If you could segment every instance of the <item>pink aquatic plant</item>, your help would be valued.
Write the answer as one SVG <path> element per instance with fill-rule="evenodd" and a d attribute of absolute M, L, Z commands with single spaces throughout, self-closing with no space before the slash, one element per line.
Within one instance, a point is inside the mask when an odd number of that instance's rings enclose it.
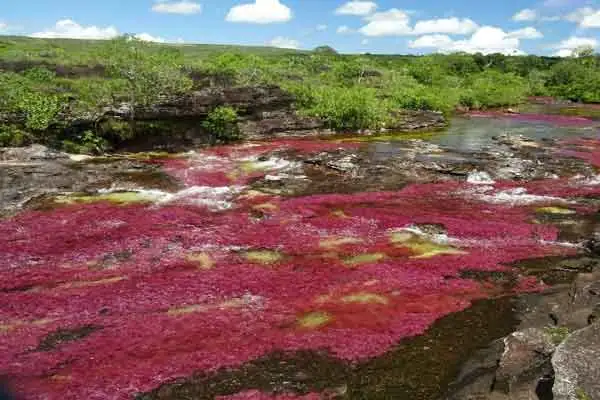
<path fill-rule="evenodd" d="M 505 204 L 478 195 L 475 186 L 462 182 L 409 185 L 398 191 L 282 198 L 275 196 L 240 196 L 234 208 L 216 213 L 205 207 L 173 204 L 116 206 L 106 202 L 72 205 L 45 212 L 24 212 L 0 223 L 0 366 L 12 379 L 17 389 L 29 399 L 131 398 L 135 393 L 148 391 L 174 378 L 235 366 L 277 350 L 288 351 L 322 349 L 343 360 L 358 361 L 384 354 L 401 339 L 421 334 L 439 318 L 467 308 L 475 300 L 542 288 L 533 278 L 520 277 L 508 264 L 520 259 L 572 253 L 572 249 L 556 244 L 557 228 L 533 222 L 536 207 L 552 205 L 553 201 L 535 198 L 533 202 Z M 166 160 L 165 168 L 188 183 L 225 184 L 214 177 L 213 167 L 190 172 L 198 160 Z M 567 182 L 551 180 L 526 184 L 526 189 L 535 194 L 578 196 L 579 191 L 566 191 Z M 463 278 L 463 271 L 503 271 L 517 276 L 514 288 L 491 281 Z M 41 352 L 40 343 L 55 332 L 96 327 L 85 335 Z M 220 167 L 239 162 L 236 148 L 216 148 L 210 156 L 223 161 Z M 487 189 L 491 195 L 514 187 L 513 183 L 503 181 Z M 232 398 L 280 398 L 248 391 Z M 240 149 L 243 158 L 265 153 L 249 147 Z M 300 151 L 321 149 L 322 143 L 300 145 Z M 428 233 L 426 226 L 442 227 L 439 233 Z"/>
<path fill-rule="evenodd" d="M 596 167 L 600 168 L 600 138 L 578 138 L 574 139 L 565 140 L 560 143 L 562 147 L 559 153 L 564 156 L 569 156 L 585 160 Z"/>

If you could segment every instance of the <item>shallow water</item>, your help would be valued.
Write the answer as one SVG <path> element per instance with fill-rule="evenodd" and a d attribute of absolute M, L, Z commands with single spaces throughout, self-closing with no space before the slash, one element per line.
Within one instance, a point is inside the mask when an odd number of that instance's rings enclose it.
<path fill-rule="evenodd" d="M 455 119 L 447 131 L 422 136 L 420 140 L 386 136 L 363 141 L 278 140 L 199 150 L 174 157 L 156 157 L 143 161 L 162 168 L 151 182 L 177 181 L 163 190 L 149 190 L 144 179 L 134 188 L 104 188 L 93 193 L 62 193 L 45 198 L 43 210 L 25 210 L 0 222 L 0 364 L 19 392 L 32 399 L 128 398 L 157 399 L 208 398 L 289 398 L 306 397 L 433 399 L 446 393 L 460 366 L 474 350 L 510 332 L 516 323 L 511 297 L 546 288 L 540 280 L 513 266 L 521 259 L 575 255 L 582 240 L 596 231 L 600 182 L 594 169 L 600 147 L 596 131 L 594 124 L 564 119 L 480 115 Z M 508 155 L 549 175 L 520 171 L 520 180 L 496 179 L 496 169 Z M 506 144 L 496 138 L 505 135 L 519 140 Z"/>
<path fill-rule="evenodd" d="M 596 138 L 600 136 L 600 128 L 594 123 L 577 126 L 570 126 L 566 124 L 558 124 L 548 121 L 516 119 L 510 116 L 503 118 L 479 117 L 475 116 L 470 118 L 462 117 L 453 118 L 448 129 L 438 132 L 433 132 L 422 136 L 422 140 L 442 146 L 447 149 L 463 152 L 478 152 L 496 144 L 493 138 L 503 135 L 519 135 L 536 140 L 584 137 Z M 399 134 L 392 140 L 385 140 L 379 141 L 375 137 L 369 148 L 377 158 L 401 153 L 403 146 L 398 140 L 402 140 L 403 135 Z"/>

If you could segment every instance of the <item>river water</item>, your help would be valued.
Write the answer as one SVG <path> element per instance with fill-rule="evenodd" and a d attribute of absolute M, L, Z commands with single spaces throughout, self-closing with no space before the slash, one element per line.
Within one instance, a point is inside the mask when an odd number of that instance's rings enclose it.
<path fill-rule="evenodd" d="M 524 115 L 483 114 L 454 119 L 449 130 L 427 134 L 306 140 L 285 139 L 203 149 L 176 155 L 123 156 L 140 163 L 138 168 L 157 167 L 170 185 L 146 187 L 143 178 L 125 185 L 116 183 L 82 193 L 59 192 L 25 204 L 23 210 L 0 222 L 0 364 L 17 392 L 30 399 L 188 399 L 307 398 L 432 399 L 444 396 L 465 360 L 478 349 L 513 331 L 519 323 L 511 300 L 520 294 L 545 290 L 547 282 L 513 265 L 523 259 L 576 255 L 597 227 L 589 222 L 598 209 L 600 150 L 597 121 L 548 113 Z M 112 159 L 76 161 L 76 163 L 112 163 Z"/>

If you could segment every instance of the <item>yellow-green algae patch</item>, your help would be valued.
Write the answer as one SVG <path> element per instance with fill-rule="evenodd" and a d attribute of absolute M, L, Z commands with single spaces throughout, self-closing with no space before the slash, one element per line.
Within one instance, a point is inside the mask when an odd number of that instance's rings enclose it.
<path fill-rule="evenodd" d="M 283 255 L 279 252 L 270 250 L 252 250 L 254 251 L 249 251 L 244 254 L 246 259 L 250 262 L 253 263 L 265 265 L 271 265 L 275 264 L 279 262 L 283 259 Z"/>
<path fill-rule="evenodd" d="M 321 240 L 319 244 L 321 248 L 330 249 L 349 244 L 359 244 L 363 242 L 363 240 L 359 238 L 351 237 L 332 237 L 325 239 Z"/>
<path fill-rule="evenodd" d="M 441 255 L 463 255 L 468 253 L 464 251 L 451 246 L 434 242 L 409 231 L 397 231 L 391 233 L 390 241 L 398 247 L 404 247 L 410 249 L 414 254 L 411 258 L 429 258 Z"/>
<path fill-rule="evenodd" d="M 90 203 L 106 201 L 116 204 L 134 204 L 139 203 L 143 204 L 147 203 L 151 203 L 159 199 L 161 197 L 157 193 L 141 191 L 125 191 L 121 192 L 100 193 L 96 195 L 74 194 L 57 196 L 54 200 L 55 203 L 62 204 Z"/>
<path fill-rule="evenodd" d="M 197 264 L 199 269 L 203 270 L 207 270 L 211 269 L 215 266 L 215 262 L 212 258 L 208 253 L 200 252 L 202 253 L 196 253 L 188 255 L 186 258 L 189 261 Z"/>
<path fill-rule="evenodd" d="M 329 313 L 317 311 L 318 312 L 310 312 L 299 317 L 297 321 L 299 327 L 307 329 L 317 329 L 322 327 L 326 325 L 332 321 L 333 317 Z"/>
<path fill-rule="evenodd" d="M 344 263 L 346 266 L 353 267 L 363 264 L 375 263 L 384 259 L 388 256 L 383 253 L 364 253 L 356 256 L 348 257 L 344 259 Z"/>
<path fill-rule="evenodd" d="M 574 211 L 566 208 L 560 207 L 550 206 L 548 207 L 541 207 L 536 209 L 537 212 L 546 214 L 561 215 L 571 215 L 577 213 Z"/>
<path fill-rule="evenodd" d="M 358 292 L 360 293 L 355 293 L 344 296 L 341 299 L 342 302 L 347 303 L 374 304 L 384 304 L 382 305 L 388 304 L 388 300 L 385 296 L 374 293 L 364 292 Z"/>

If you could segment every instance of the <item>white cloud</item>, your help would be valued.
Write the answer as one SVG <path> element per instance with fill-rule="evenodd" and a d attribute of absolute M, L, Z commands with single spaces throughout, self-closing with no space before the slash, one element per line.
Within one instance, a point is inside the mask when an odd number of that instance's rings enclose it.
<path fill-rule="evenodd" d="M 409 42 L 409 47 L 414 48 L 428 48 L 435 49 L 441 52 L 459 52 L 476 53 L 480 52 L 484 54 L 499 53 L 510 55 L 514 55 L 525 54 L 519 49 L 520 45 L 520 39 L 515 37 L 499 28 L 490 26 L 482 26 L 470 38 L 463 40 L 453 40 L 450 36 L 440 34 L 434 35 L 426 35 Z"/>
<path fill-rule="evenodd" d="M 361 41 L 361 45 L 366 46 L 364 45 L 368 45 L 370 43 L 369 39 L 364 39 Z"/>
<path fill-rule="evenodd" d="M 328 29 L 328 25 L 324 24 L 319 24 L 321 25 L 317 25 L 316 28 L 317 31 L 326 31 Z"/>
<path fill-rule="evenodd" d="M 600 9 L 596 9 L 589 7 L 585 7 L 574 10 L 564 18 L 568 21 L 578 23 L 580 28 L 600 28 Z"/>
<path fill-rule="evenodd" d="M 70 19 L 64 19 L 56 22 L 55 26 L 47 30 L 33 33 L 29 36 L 40 38 L 63 38 L 86 39 L 110 39 L 119 35 L 118 30 L 113 26 L 103 27 L 105 28 L 94 26 L 83 26 Z"/>
<path fill-rule="evenodd" d="M 415 26 L 412 33 L 416 35 L 438 33 L 449 34 L 464 35 L 472 33 L 478 28 L 478 24 L 477 24 L 469 18 L 461 19 L 454 17 L 452 18 L 438 19 L 418 21 Z"/>
<path fill-rule="evenodd" d="M 524 21 L 533 21 L 539 18 L 537 11 L 536 11 L 532 9 L 523 9 L 517 13 L 512 17 L 513 21 L 521 22 Z"/>
<path fill-rule="evenodd" d="M 410 19 L 407 13 L 398 9 L 394 8 L 383 12 L 378 12 L 366 18 L 368 24 L 362 27 L 359 31 L 364 35 L 373 37 L 380 36 L 396 36 L 407 35 L 412 32 L 410 25 Z"/>
<path fill-rule="evenodd" d="M 8 30 L 8 24 L 4 23 L 0 21 L 0 32 L 2 32 Z"/>
<path fill-rule="evenodd" d="M 242 4 L 232 7 L 229 11 L 226 17 L 226 21 L 240 23 L 255 23 L 260 24 L 279 23 L 286 22 L 292 19 L 292 12 L 290 8 L 280 2 L 280 0 L 255 0 L 255 2 Z"/>
<path fill-rule="evenodd" d="M 598 47 L 600 43 L 597 39 L 593 38 L 579 37 L 573 36 L 569 38 L 562 41 L 554 46 L 552 47 L 557 51 L 553 54 L 556 56 L 563 57 L 568 57 L 574 55 L 575 50 L 584 47 L 590 47 L 594 49 Z"/>
<path fill-rule="evenodd" d="M 595 10 L 593 8 L 589 7 L 585 7 L 577 9 L 576 10 L 566 15 L 565 19 L 568 21 L 572 22 L 581 23 L 585 18 L 587 16 L 594 14 Z"/>
<path fill-rule="evenodd" d="M 409 41 L 409 48 L 432 48 L 442 50 L 451 48 L 455 42 L 447 35 L 437 34 L 431 35 L 425 35 L 418 38 L 412 41 Z"/>
<path fill-rule="evenodd" d="M 280 36 L 273 39 L 267 43 L 267 45 L 280 48 L 293 49 L 297 49 L 300 47 L 300 43 L 296 40 Z"/>
<path fill-rule="evenodd" d="M 528 27 L 517 30 L 508 33 L 507 37 L 521 39 L 539 39 L 544 37 L 542 33 L 536 29 L 532 27 Z"/>
<path fill-rule="evenodd" d="M 353 31 L 351 28 L 345 25 L 341 25 L 343 26 L 339 26 L 336 31 L 339 34 L 345 34 L 352 33 Z"/>
<path fill-rule="evenodd" d="M 365 16 L 374 13 L 377 8 L 377 3 L 370 1 L 366 1 L 354 0 L 346 3 L 336 9 L 335 13 L 339 15 L 346 15 Z"/>
<path fill-rule="evenodd" d="M 166 40 L 160 37 L 156 37 L 151 35 L 147 33 L 139 33 L 141 34 L 136 34 L 134 37 L 139 40 L 149 42 L 161 43 L 165 43 L 167 41 Z"/>
<path fill-rule="evenodd" d="M 186 15 L 197 14 L 202 11 L 202 7 L 200 3 L 193 2 L 186 0 L 175 2 L 160 1 L 153 5 L 152 10 L 155 12 L 162 13 L 179 14 Z"/>
<path fill-rule="evenodd" d="M 598 10 L 593 13 L 585 16 L 579 25 L 583 28 L 600 28 L 600 10 Z"/>

